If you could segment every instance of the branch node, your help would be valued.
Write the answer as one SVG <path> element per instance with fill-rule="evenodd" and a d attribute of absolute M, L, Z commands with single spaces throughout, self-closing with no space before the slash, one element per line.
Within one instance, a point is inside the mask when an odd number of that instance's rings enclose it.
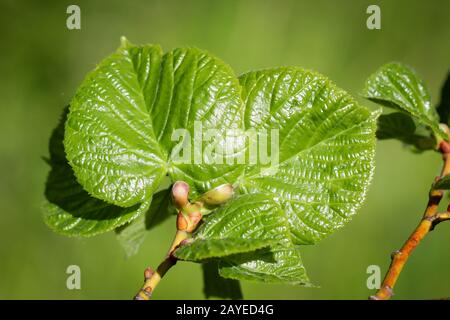
<path fill-rule="evenodd" d="M 430 205 L 434 204 L 438 204 L 440 201 L 443 195 L 443 191 L 439 189 L 434 189 L 432 188 L 429 193 L 429 203 Z"/>
<path fill-rule="evenodd" d="M 389 297 L 392 297 L 394 294 L 393 290 L 390 286 L 386 285 L 388 286 L 385 286 L 385 289 L 388 293 Z"/>
<path fill-rule="evenodd" d="M 393 260 L 401 255 L 403 253 L 399 250 L 396 250 L 392 252 L 391 255 L 391 259 Z"/>
<path fill-rule="evenodd" d="M 151 298 L 152 294 L 152 288 L 149 286 L 147 286 L 139 291 L 138 293 L 134 298 L 134 300 L 149 300 Z M 142 293 L 143 295 L 140 294 Z"/>
<path fill-rule="evenodd" d="M 443 154 L 449 154 L 450 152 L 450 143 L 444 140 L 440 142 L 439 147 L 439 151 Z"/>
<path fill-rule="evenodd" d="M 193 239 L 192 238 L 189 238 L 182 240 L 179 245 L 180 246 L 187 245 L 193 242 Z"/>
<path fill-rule="evenodd" d="M 145 281 L 151 278 L 151 277 L 154 273 L 154 271 L 151 267 L 147 267 L 144 271 L 144 281 Z"/>
<path fill-rule="evenodd" d="M 444 190 L 433 189 L 433 186 L 429 192 L 429 197 L 426 209 L 420 222 L 403 245 L 401 249 L 396 251 L 391 254 L 392 261 L 386 274 L 381 287 L 374 296 L 368 298 L 372 300 L 383 300 L 391 298 L 393 294 L 393 289 L 404 266 L 411 254 L 426 235 L 439 223 L 446 220 L 450 220 L 450 212 L 440 213 L 437 212 L 439 204 L 442 199 L 444 194 Z M 450 174 L 450 142 L 444 141 L 439 142 L 439 151 L 441 152 L 443 159 L 443 165 L 440 176 L 442 177 Z M 401 255 L 403 258 L 398 259 Z"/>

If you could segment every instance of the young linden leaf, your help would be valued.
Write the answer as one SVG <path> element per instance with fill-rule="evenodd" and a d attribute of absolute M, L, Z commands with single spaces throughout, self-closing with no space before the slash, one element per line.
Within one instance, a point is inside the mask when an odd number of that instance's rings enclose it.
<path fill-rule="evenodd" d="M 221 257 L 237 253 L 253 251 L 270 245 L 274 243 L 284 243 L 289 242 L 289 236 L 287 220 L 279 206 L 270 197 L 263 194 L 252 194 L 239 196 L 230 201 L 210 215 L 204 218 L 204 223 L 200 226 L 196 232 L 192 242 L 182 246 L 175 251 L 175 256 L 180 259 L 186 260 L 199 261 L 210 258 Z"/>
<path fill-rule="evenodd" d="M 227 237 L 220 237 L 222 238 L 203 239 L 199 238 L 189 243 L 183 245 L 174 252 L 174 256 L 178 259 L 188 261 L 202 262 L 205 260 L 212 258 L 218 258 L 238 253 L 249 252 L 269 246 L 272 241 L 257 239 L 246 239 Z"/>
<path fill-rule="evenodd" d="M 371 114 L 369 110 L 361 106 L 348 94 L 334 85 L 325 76 L 298 68 L 278 68 L 276 69 L 250 72 L 240 77 L 245 107 L 245 125 L 247 129 L 277 129 L 279 138 L 279 150 L 274 150 L 278 155 L 278 160 L 264 165 L 256 165 L 247 167 L 239 182 L 239 191 L 247 194 L 262 193 L 273 196 L 287 222 L 290 237 L 294 245 L 316 243 L 347 223 L 363 202 L 371 179 L 374 168 L 375 136 L 377 113 Z"/>
<path fill-rule="evenodd" d="M 244 166 L 225 161 L 221 164 L 210 164 L 210 158 L 185 162 L 174 156 L 174 149 L 180 145 L 179 137 L 174 140 L 173 133 L 184 128 L 182 145 L 194 138 L 196 125 L 202 124 L 203 130 L 216 129 L 220 134 L 231 128 L 242 128 L 242 113 L 239 83 L 230 68 L 218 59 L 203 51 L 194 48 L 176 49 L 163 55 L 160 46 L 151 45 L 136 47 L 124 40 L 117 52 L 106 58 L 83 81 L 71 103 L 64 141 L 66 154 L 78 180 L 89 193 L 95 197 L 119 206 L 128 207 L 149 200 L 165 175 L 169 173 L 173 181 L 180 180 L 186 181 L 191 187 L 193 196 L 221 184 L 235 181 L 242 172 Z M 193 156 L 207 154 L 215 156 L 220 152 L 203 152 L 208 146 L 194 143 L 189 151 Z M 241 152 L 238 147 L 225 155 L 232 160 Z M 219 144 L 224 141 L 215 141 Z M 220 137 L 225 135 L 215 134 Z"/>
<path fill-rule="evenodd" d="M 238 254 L 224 258 L 219 263 L 219 272 L 220 276 L 231 279 L 253 281 L 272 283 L 279 283 L 305 286 L 309 287 L 313 286 L 310 282 L 300 256 L 298 248 L 291 246 L 281 246 L 263 249 L 254 252 L 243 254 Z"/>
<path fill-rule="evenodd" d="M 68 108 L 65 108 L 63 115 L 58 125 L 54 130 L 51 137 L 49 146 L 50 156 L 49 162 L 51 170 L 47 179 L 45 193 L 47 200 L 43 207 L 44 215 L 44 222 L 52 229 L 58 233 L 69 236 L 92 236 L 104 232 L 109 231 L 135 218 L 148 209 L 149 201 L 126 208 L 122 208 L 91 197 L 76 180 L 72 170 L 65 157 L 63 143 L 64 129 Z"/>
<path fill-rule="evenodd" d="M 203 291 L 206 298 L 215 297 L 226 299 L 231 299 L 235 300 L 239 299 L 243 299 L 243 295 L 241 289 L 240 282 L 236 280 L 226 279 L 220 276 L 218 272 L 218 265 L 216 261 L 210 261 L 212 262 L 203 263 L 202 266 L 204 285 Z"/>
<path fill-rule="evenodd" d="M 195 234 L 192 242 L 182 246 L 174 252 L 178 259 L 197 261 L 214 258 L 219 258 L 219 269 L 220 275 L 226 278 L 307 285 L 309 282 L 299 252 L 293 245 L 289 230 L 289 223 L 283 211 L 271 196 L 263 194 L 247 194 L 236 197 L 208 217 Z"/>
<path fill-rule="evenodd" d="M 441 94 L 441 98 L 440 103 L 437 107 L 437 111 L 439 115 L 440 122 L 442 123 L 449 124 L 450 116 L 450 72 L 449 72 L 443 86 L 442 85 Z"/>
<path fill-rule="evenodd" d="M 367 80 L 363 91 L 363 95 L 370 100 L 380 104 L 403 112 L 413 117 L 421 125 L 431 129 L 436 138 L 448 140 L 447 136 L 439 126 L 439 118 L 435 108 L 431 105 L 431 98 L 429 93 L 423 82 L 413 69 L 401 63 L 388 63 L 380 68 L 373 74 Z"/>
<path fill-rule="evenodd" d="M 154 194 L 151 201 L 150 207 L 144 215 L 141 215 L 136 219 L 116 229 L 117 238 L 124 250 L 127 257 L 130 257 L 138 252 L 139 248 L 144 241 L 148 233 L 148 231 L 163 222 L 168 218 L 173 216 L 176 212 L 171 205 L 171 188 L 162 190 Z"/>

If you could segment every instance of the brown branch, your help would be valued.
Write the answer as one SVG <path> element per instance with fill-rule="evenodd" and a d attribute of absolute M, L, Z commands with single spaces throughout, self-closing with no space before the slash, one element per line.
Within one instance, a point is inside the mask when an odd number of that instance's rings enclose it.
<path fill-rule="evenodd" d="M 391 298 L 393 294 L 393 289 L 403 268 L 409 257 L 414 250 L 424 237 L 439 223 L 443 221 L 450 220 L 450 212 L 439 213 L 437 212 L 439 204 L 444 194 L 444 190 L 437 190 L 432 187 L 429 193 L 428 203 L 422 218 L 419 224 L 409 237 L 400 250 L 393 252 L 391 256 L 391 264 L 380 288 L 375 294 L 368 299 L 377 300 L 386 300 Z M 450 143 L 443 141 L 440 145 L 440 152 L 442 153 L 443 161 L 443 167 L 439 178 L 450 174 Z"/>

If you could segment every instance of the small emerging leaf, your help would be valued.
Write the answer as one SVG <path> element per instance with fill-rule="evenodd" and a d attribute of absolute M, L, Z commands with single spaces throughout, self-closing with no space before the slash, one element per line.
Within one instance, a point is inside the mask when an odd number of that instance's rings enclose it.
<path fill-rule="evenodd" d="M 222 277 L 239 280 L 256 281 L 270 283 L 281 283 L 295 285 L 312 286 L 307 275 L 297 248 L 293 247 L 277 246 L 278 247 L 267 249 L 262 249 L 252 253 L 240 254 L 229 256 L 221 260 L 219 264 L 219 273 Z"/>
<path fill-rule="evenodd" d="M 388 63 L 380 68 L 373 74 L 367 80 L 363 91 L 363 95 L 370 100 L 405 113 L 414 118 L 420 125 L 431 129 L 432 133 L 439 139 L 449 139 L 443 130 L 439 127 L 439 118 L 435 109 L 432 105 L 430 95 L 424 83 L 412 68 L 400 63 Z"/>

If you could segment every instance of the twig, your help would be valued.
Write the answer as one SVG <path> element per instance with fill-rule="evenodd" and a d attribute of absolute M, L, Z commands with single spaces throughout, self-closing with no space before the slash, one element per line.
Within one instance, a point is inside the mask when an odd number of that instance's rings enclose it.
<path fill-rule="evenodd" d="M 177 230 L 177 232 L 170 248 L 165 258 L 160 264 L 155 272 L 151 268 L 147 268 L 144 272 L 144 283 L 142 287 L 138 293 L 134 298 L 136 300 L 150 300 L 152 293 L 155 288 L 159 283 L 162 278 L 170 268 L 176 264 L 177 260 L 173 255 L 173 253 L 178 246 L 186 239 L 187 239 L 189 234 L 184 231 Z"/>
<path fill-rule="evenodd" d="M 172 201 L 175 206 L 179 210 L 176 223 L 177 231 L 175 237 L 165 258 L 160 264 L 155 272 L 151 268 L 147 268 L 144 272 L 144 284 L 134 298 L 136 300 L 149 300 L 155 288 L 170 268 L 176 264 L 177 259 L 173 254 L 177 248 L 191 240 L 190 236 L 195 230 L 201 221 L 204 214 L 208 214 L 215 208 L 221 205 L 232 198 L 234 191 L 233 186 L 228 183 L 219 186 L 206 192 L 198 198 L 195 202 L 191 203 L 188 198 L 189 190 L 189 185 L 183 181 L 176 181 L 172 187 Z"/>
<path fill-rule="evenodd" d="M 173 254 L 177 248 L 189 239 L 190 235 L 196 228 L 202 218 L 201 210 L 203 205 L 201 202 L 191 203 L 188 200 L 189 187 L 186 182 L 178 181 L 172 186 L 172 199 L 174 204 L 179 210 L 176 223 L 177 231 L 173 241 L 164 260 L 159 265 L 155 272 L 149 266 L 144 272 L 144 284 L 134 298 L 136 300 L 148 300 L 150 299 L 155 288 L 168 270 L 176 264 L 177 259 Z"/>
<path fill-rule="evenodd" d="M 450 212 L 439 213 L 437 212 L 439 204 L 444 194 L 444 190 L 437 190 L 432 187 L 429 193 L 429 200 L 423 216 L 419 224 L 401 248 L 401 249 L 392 253 L 391 258 L 392 260 L 388 271 L 379 290 L 372 296 L 368 299 L 377 300 L 386 300 L 391 298 L 393 294 L 393 289 L 404 266 L 412 252 L 426 235 L 439 223 L 446 220 L 450 220 Z M 448 175 L 450 172 L 450 143 L 443 141 L 440 145 L 440 152 L 442 153 L 443 161 L 443 167 L 439 178 Z"/>

